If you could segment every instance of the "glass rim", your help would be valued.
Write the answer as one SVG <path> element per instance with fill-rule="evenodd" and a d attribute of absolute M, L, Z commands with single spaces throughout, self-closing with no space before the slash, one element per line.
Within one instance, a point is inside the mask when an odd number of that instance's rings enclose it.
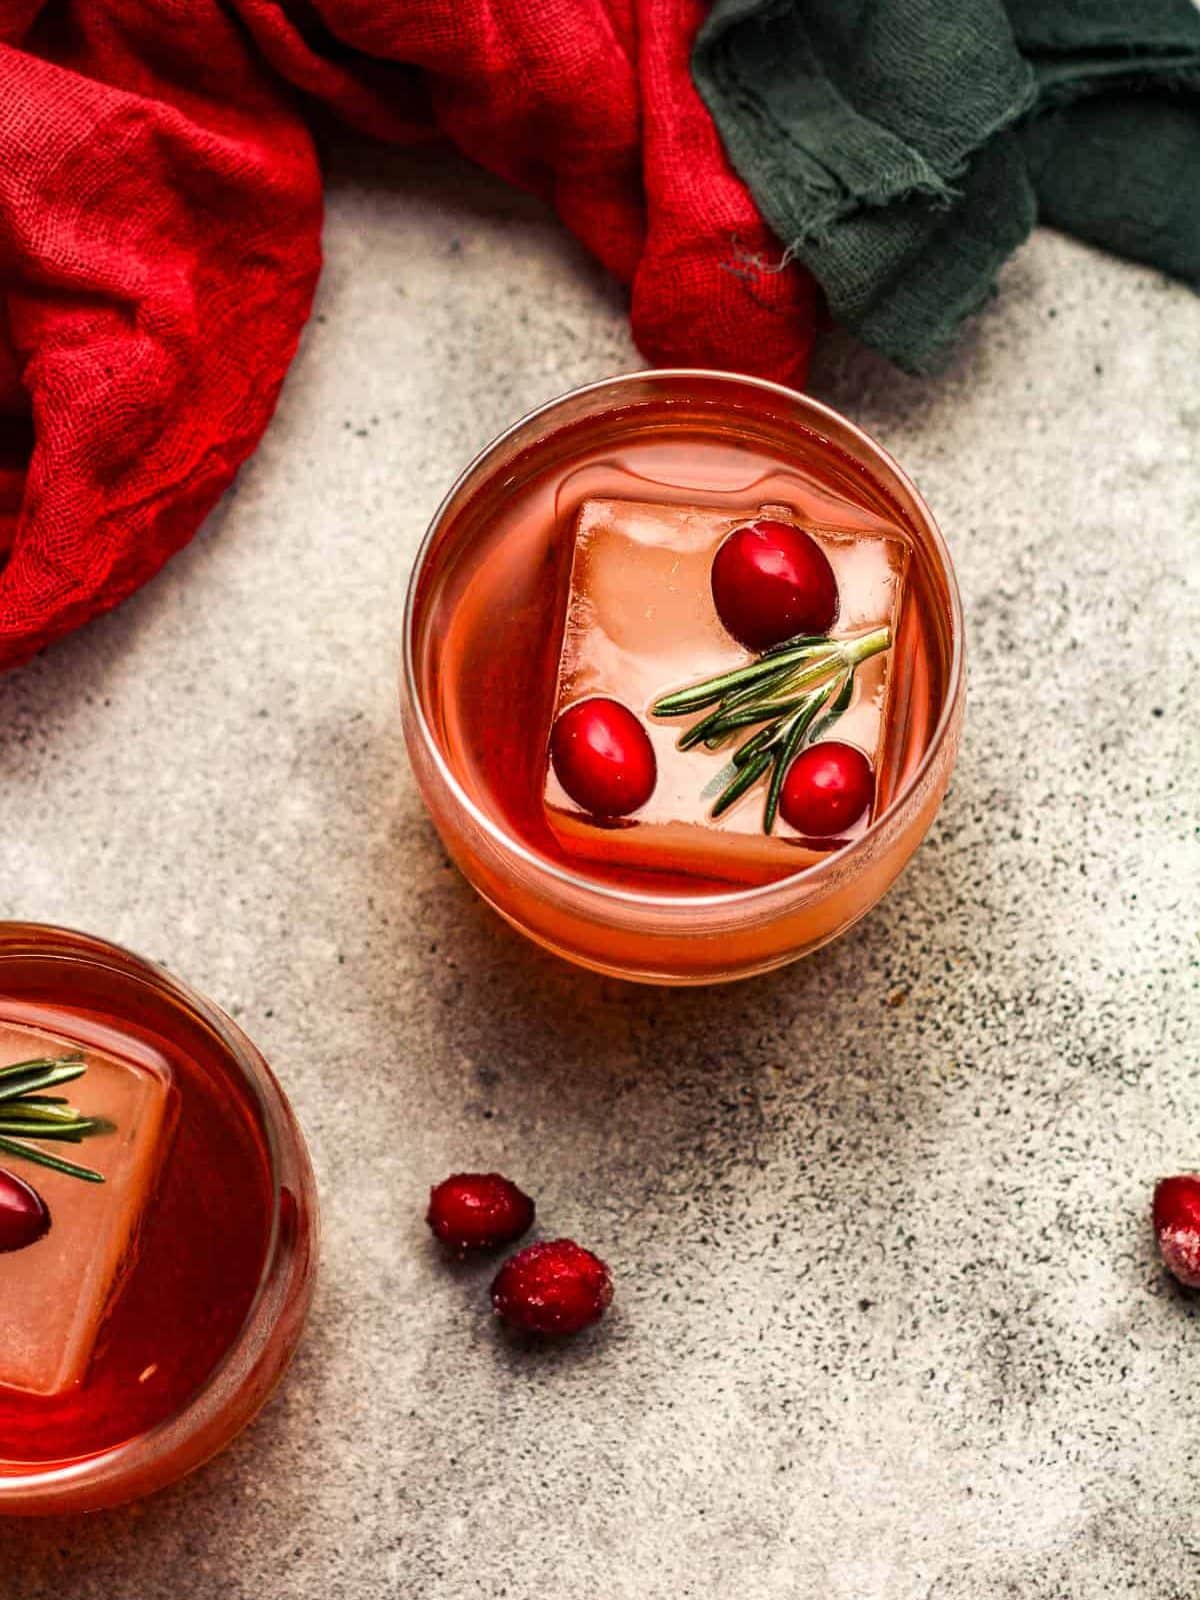
<path fill-rule="evenodd" d="M 19 1502 L 17 1509 L 55 1510 L 55 1500 L 85 1485 L 100 1491 L 124 1477 L 132 1462 L 141 1473 L 155 1462 L 180 1454 L 186 1464 L 163 1485 L 202 1464 L 214 1452 L 205 1450 L 194 1461 L 185 1458 L 189 1441 L 212 1424 L 238 1392 L 238 1386 L 223 1394 L 231 1368 L 241 1362 L 244 1381 L 267 1345 L 276 1321 L 260 1327 L 270 1287 L 287 1258 L 281 1252 L 285 1157 L 280 1134 L 292 1133 L 303 1164 L 310 1160 L 287 1098 L 260 1050 L 232 1017 L 166 968 L 113 941 L 65 925 L 0 919 L 0 976 L 6 959 L 20 954 L 104 966 L 146 987 L 159 987 L 180 998 L 217 1036 L 234 1064 L 261 1118 L 272 1189 L 270 1229 L 254 1295 L 240 1325 L 224 1353 L 196 1389 L 180 1405 L 139 1434 L 74 1461 L 31 1463 L 29 1470 L 7 1471 L 0 1460 L 0 1516 L 9 1501 Z M 120 1503 L 120 1494 L 99 1504 Z"/>
<path fill-rule="evenodd" d="M 696 912 L 767 906 L 774 900 L 786 900 L 800 886 L 816 889 L 842 874 L 880 838 L 927 776 L 951 726 L 963 684 L 965 660 L 961 598 L 953 562 L 941 530 L 919 490 L 887 450 L 858 425 L 824 402 L 772 380 L 720 369 L 654 367 L 623 372 L 566 390 L 526 412 L 484 445 L 458 475 L 437 506 L 416 553 L 408 581 L 403 618 L 403 683 L 422 746 L 454 800 L 505 856 L 515 857 L 534 874 L 573 894 L 583 894 L 624 910 L 677 911 L 682 905 Z M 638 382 L 690 381 L 699 379 L 746 386 L 806 407 L 819 419 L 830 420 L 890 471 L 921 512 L 946 581 L 949 606 L 951 645 L 946 690 L 935 725 L 920 760 L 886 810 L 853 840 L 821 861 L 768 883 L 684 897 L 612 884 L 559 865 L 536 851 L 502 826 L 468 794 L 449 764 L 431 728 L 418 690 L 414 646 L 417 592 L 431 547 L 450 506 L 472 477 L 515 435 L 571 400 Z"/>

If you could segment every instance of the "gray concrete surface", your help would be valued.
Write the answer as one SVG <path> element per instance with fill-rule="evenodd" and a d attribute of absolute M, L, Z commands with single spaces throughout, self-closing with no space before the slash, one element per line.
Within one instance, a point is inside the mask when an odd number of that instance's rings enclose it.
<path fill-rule="evenodd" d="M 518 413 L 570 385 L 635 364 L 620 295 L 537 206 L 442 157 L 346 152 L 335 157 L 319 308 L 264 444 L 192 548 L 122 610 L 0 684 L 0 912 L 84 925 L 167 962 L 236 1013 L 277 1066 L 310 1135 L 326 1206 L 324 1277 L 307 1341 L 283 1393 L 259 1423 L 207 1471 L 146 1504 L 88 1521 L 0 1527 L 0 1593 L 8 1600 L 469 1600 L 709 1600 L 1191 1599 L 1200 1589 L 1200 1512 L 1195 1485 L 1200 1322 L 1156 1267 L 1146 1208 L 1156 1174 L 1200 1161 L 1196 686 L 1200 635 L 1200 302 L 1183 289 L 1043 232 L 1019 256 L 942 380 L 917 383 L 842 341 L 824 353 L 813 386 L 895 450 L 938 511 L 959 563 L 973 647 L 968 735 L 945 812 L 898 890 L 858 930 L 798 968 L 727 990 L 675 993 L 625 988 L 560 966 L 502 927 L 447 866 L 404 767 L 394 689 L 402 591 L 423 523 L 466 456 Z M 537 1194 L 546 1230 L 577 1235 L 612 1263 L 619 1293 L 608 1324 L 566 1349 L 531 1353 L 499 1336 L 486 1311 L 487 1266 L 448 1270 L 429 1245 L 421 1215 L 430 1180 L 473 1164 L 504 1168 Z"/>

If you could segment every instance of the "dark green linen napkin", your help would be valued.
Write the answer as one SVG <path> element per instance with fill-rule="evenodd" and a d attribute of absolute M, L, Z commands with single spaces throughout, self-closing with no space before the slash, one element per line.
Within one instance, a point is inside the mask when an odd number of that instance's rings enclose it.
<path fill-rule="evenodd" d="M 824 287 L 833 316 L 907 369 L 925 370 L 948 344 L 962 319 L 987 297 L 999 266 L 1039 219 L 1200 286 L 1200 11 L 1188 0 L 824 0 L 717 0 L 694 47 L 693 74 L 736 167 L 790 256 L 806 264 Z"/>

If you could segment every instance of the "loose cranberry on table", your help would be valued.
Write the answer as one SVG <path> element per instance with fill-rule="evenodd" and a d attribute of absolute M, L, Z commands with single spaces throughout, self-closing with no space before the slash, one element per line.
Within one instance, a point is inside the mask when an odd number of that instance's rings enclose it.
<path fill-rule="evenodd" d="M 855 747 L 838 741 L 824 741 L 809 747 L 794 760 L 784 779 L 780 795 L 779 810 L 786 822 L 801 835 L 811 838 L 827 838 L 841 835 L 860 819 L 871 803 L 874 790 L 873 774 L 867 757 Z"/>
<path fill-rule="evenodd" d="M 1153 1202 L 1153 1222 L 1162 1261 L 1177 1280 L 1190 1288 L 1200 1288 L 1200 1174 L 1184 1174 L 1161 1180 L 1156 1186 Z"/>
<path fill-rule="evenodd" d="M 733 530 L 720 546 L 712 563 L 711 584 L 714 603 L 722 624 L 734 638 L 751 650 L 764 651 L 798 635 L 825 635 L 833 625 L 838 611 L 838 588 L 830 562 L 816 541 L 801 529 L 781 521 L 761 519 Z"/>
<path fill-rule="evenodd" d="M 520 1331 L 541 1334 L 574 1334 L 599 1319 L 611 1302 L 614 1287 L 607 1267 L 600 1259 L 571 1240 L 561 1239 L 531 1244 L 505 1263 L 490 1286 L 494 1310 L 507 1324 Z"/>
<path fill-rule="evenodd" d="M 497 1173 L 480 1174 L 454 1174 L 431 1189 L 426 1221 L 438 1239 L 452 1249 L 460 1252 L 493 1249 L 513 1241 L 525 1233 L 534 1221 L 535 1207 L 533 1200 L 508 1179 Z"/>
<path fill-rule="evenodd" d="M 581 808 L 599 818 L 624 817 L 642 807 L 652 794 L 658 777 L 654 749 L 642 724 L 628 708 L 612 698 L 596 697 L 574 703 L 558 717 L 552 732 L 550 752 L 553 769 L 563 789 Z"/>
<path fill-rule="evenodd" d="M 27 1182 L 6 1170 L 0 1170 L 0 1253 L 14 1252 L 28 1247 L 37 1242 L 49 1231 L 51 1224 L 50 1213 L 43 1199 Z"/>

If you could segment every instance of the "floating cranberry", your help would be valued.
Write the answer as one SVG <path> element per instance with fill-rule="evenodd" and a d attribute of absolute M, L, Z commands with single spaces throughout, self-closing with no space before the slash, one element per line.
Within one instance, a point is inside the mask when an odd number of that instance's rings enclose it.
<path fill-rule="evenodd" d="M 490 1287 L 494 1311 L 511 1326 L 522 1331 L 541 1334 L 568 1334 L 578 1332 L 601 1317 L 614 1296 L 610 1271 L 599 1258 L 569 1239 L 533 1243 L 505 1262 Z"/>
<path fill-rule="evenodd" d="M 595 697 L 575 703 L 559 716 L 552 731 L 550 753 L 555 773 L 567 794 L 586 811 L 603 819 L 629 815 L 647 802 L 657 782 L 657 768 L 653 747 L 643 726 L 629 709 L 611 698 Z"/>
<path fill-rule="evenodd" d="M 51 1225 L 50 1213 L 43 1199 L 29 1184 L 9 1171 L 0 1169 L 0 1253 L 18 1251 L 32 1245 L 46 1235 Z"/>
<path fill-rule="evenodd" d="M 1162 1260 L 1167 1269 L 1184 1285 L 1200 1289 L 1200 1175 L 1186 1174 L 1164 1179 L 1157 1184 L 1153 1200 L 1153 1223 Z"/>
<path fill-rule="evenodd" d="M 861 817 L 872 801 L 874 784 L 871 766 L 865 755 L 854 746 L 835 741 L 826 741 L 810 746 L 793 761 L 784 779 L 780 793 L 779 810 L 786 822 L 799 833 L 809 838 L 825 838 L 841 835 Z"/>
<path fill-rule="evenodd" d="M 535 1212 L 534 1201 L 508 1179 L 497 1173 L 475 1174 L 453 1174 L 431 1189 L 426 1221 L 438 1239 L 455 1251 L 486 1250 L 510 1243 L 524 1234 L 533 1223 Z"/>
<path fill-rule="evenodd" d="M 838 590 L 833 570 L 824 552 L 811 536 L 789 523 L 765 518 L 732 530 L 718 550 L 711 571 L 712 594 L 719 617 L 730 634 L 749 649 L 763 651 L 797 635 L 824 635 L 832 626 L 838 612 Z"/>

